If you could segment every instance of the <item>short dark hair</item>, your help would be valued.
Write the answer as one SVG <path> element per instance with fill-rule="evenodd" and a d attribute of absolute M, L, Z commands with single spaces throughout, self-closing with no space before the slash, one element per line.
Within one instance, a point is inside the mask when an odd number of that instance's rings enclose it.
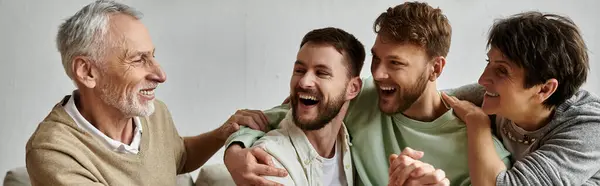
<path fill-rule="evenodd" d="M 499 20 L 495 22 L 490 31 L 487 46 L 495 47 L 502 52 L 505 57 L 512 61 L 525 70 L 525 80 L 524 84 L 525 88 L 530 88 L 536 85 L 543 84 L 548 80 L 554 78 L 558 81 L 558 86 L 556 90 L 543 104 L 548 107 L 558 106 L 574 95 L 579 88 L 586 80 L 589 67 L 587 48 L 577 26 L 570 18 L 552 14 L 544 14 L 540 12 L 530 11 L 514 15 L 508 18 Z"/>
<path fill-rule="evenodd" d="M 355 77 L 359 76 L 364 63 L 365 57 L 365 50 L 363 44 L 351 34 L 341 29 L 331 27 L 327 27 L 313 30 L 309 32 L 304 36 L 300 45 L 300 48 L 308 42 L 319 44 L 325 44 L 332 45 L 339 52 L 344 55 L 347 60 L 346 66 L 348 70 L 349 77 Z"/>
<path fill-rule="evenodd" d="M 423 2 L 406 2 L 389 9 L 388 7 L 387 11 L 382 13 L 375 21 L 373 27 L 375 33 L 380 34 L 385 38 L 400 43 L 409 43 L 417 45 L 424 48 L 427 54 L 430 58 L 440 56 L 446 57 L 449 51 L 451 40 L 452 29 L 447 18 L 439 8 L 434 8 Z"/>

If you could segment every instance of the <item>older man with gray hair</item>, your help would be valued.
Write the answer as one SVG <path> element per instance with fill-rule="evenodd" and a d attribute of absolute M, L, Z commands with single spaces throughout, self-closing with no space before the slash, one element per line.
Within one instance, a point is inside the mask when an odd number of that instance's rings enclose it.
<path fill-rule="evenodd" d="M 170 114 L 165 104 L 155 99 L 154 92 L 158 85 L 166 81 L 166 76 L 155 58 L 155 49 L 147 29 L 140 20 L 141 14 L 129 6 L 111 1 L 99 0 L 84 7 L 60 26 L 57 36 L 57 46 L 62 58 L 62 63 L 67 74 L 77 86 L 76 90 L 54 106 L 49 114 L 40 124 L 26 145 L 26 165 L 33 185 L 175 185 L 176 175 L 192 171 L 204 164 L 224 143 L 227 137 L 239 128 L 236 120 L 249 118 L 232 118 L 218 129 L 193 137 L 180 137 L 174 125 Z"/>

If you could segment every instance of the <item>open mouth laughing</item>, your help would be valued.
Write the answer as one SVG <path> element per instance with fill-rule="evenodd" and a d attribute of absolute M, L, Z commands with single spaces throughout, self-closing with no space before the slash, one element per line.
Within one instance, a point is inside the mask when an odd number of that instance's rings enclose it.
<path fill-rule="evenodd" d="M 313 95 L 310 95 L 306 93 L 298 93 L 298 99 L 301 104 L 308 106 L 312 106 L 318 104 L 320 101 L 320 99 Z"/>
<path fill-rule="evenodd" d="M 384 85 L 378 84 L 378 86 L 377 86 L 379 91 L 382 96 L 388 96 L 392 95 L 398 90 L 397 86 L 393 85 Z"/>

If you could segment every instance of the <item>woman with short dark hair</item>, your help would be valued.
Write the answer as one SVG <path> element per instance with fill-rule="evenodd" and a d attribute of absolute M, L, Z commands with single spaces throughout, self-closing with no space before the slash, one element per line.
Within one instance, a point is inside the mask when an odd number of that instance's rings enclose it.
<path fill-rule="evenodd" d="M 496 22 L 491 29 L 488 40 L 488 63 L 478 82 L 486 89 L 481 109 L 468 102 L 444 95 L 444 99 L 467 125 L 470 175 L 473 185 L 600 185 L 600 101 L 599 97 L 579 88 L 586 80 L 589 67 L 587 49 L 577 26 L 567 17 L 537 12 L 525 12 Z M 493 130 L 512 154 L 513 167 L 507 167 L 496 154 L 491 137 Z"/>

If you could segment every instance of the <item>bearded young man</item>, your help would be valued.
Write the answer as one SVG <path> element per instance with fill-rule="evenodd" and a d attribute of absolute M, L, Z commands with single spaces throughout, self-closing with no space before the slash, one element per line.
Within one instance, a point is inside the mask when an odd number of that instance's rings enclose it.
<path fill-rule="evenodd" d="M 365 54 L 363 45 L 352 35 L 341 29 L 328 27 L 310 31 L 303 38 L 296 58 L 290 83 L 290 95 L 292 108 L 287 112 L 284 119 L 279 124 L 281 128 L 269 132 L 253 145 L 261 148 L 274 157 L 273 162 L 276 167 L 285 168 L 289 174 L 285 177 L 268 176 L 265 178 L 287 185 L 353 185 L 353 177 L 351 157 L 347 130 L 342 121 L 348 107 L 349 102 L 359 93 L 361 85 L 359 74 L 364 62 Z"/>
<path fill-rule="evenodd" d="M 371 49 L 372 57 L 371 71 L 372 77 L 364 79 L 360 93 L 355 99 L 351 100 L 343 120 L 349 132 L 353 162 L 357 177 L 354 185 L 470 185 L 469 171 L 467 157 L 467 137 L 465 124 L 443 103 L 436 83 L 446 64 L 446 57 L 449 51 L 451 41 L 451 27 L 448 20 L 441 10 L 420 2 L 406 2 L 400 5 L 389 8 L 375 19 L 374 30 L 377 36 Z M 260 175 L 280 175 L 283 171 L 269 166 L 270 157 L 253 148 L 248 148 L 262 133 L 244 128 L 229 138 L 225 158 L 225 163 L 235 182 L 239 184 L 277 184 L 260 179 Z M 276 128 L 287 110 L 287 104 L 264 112 L 271 128 Z M 509 165 L 509 154 L 498 140 L 494 138 L 495 153 L 505 164 Z M 460 92 L 451 92 L 461 98 Z M 470 92 L 469 87 L 461 89 Z M 436 168 L 432 173 L 428 173 L 432 168 Z M 409 148 L 421 151 L 417 152 Z"/>

